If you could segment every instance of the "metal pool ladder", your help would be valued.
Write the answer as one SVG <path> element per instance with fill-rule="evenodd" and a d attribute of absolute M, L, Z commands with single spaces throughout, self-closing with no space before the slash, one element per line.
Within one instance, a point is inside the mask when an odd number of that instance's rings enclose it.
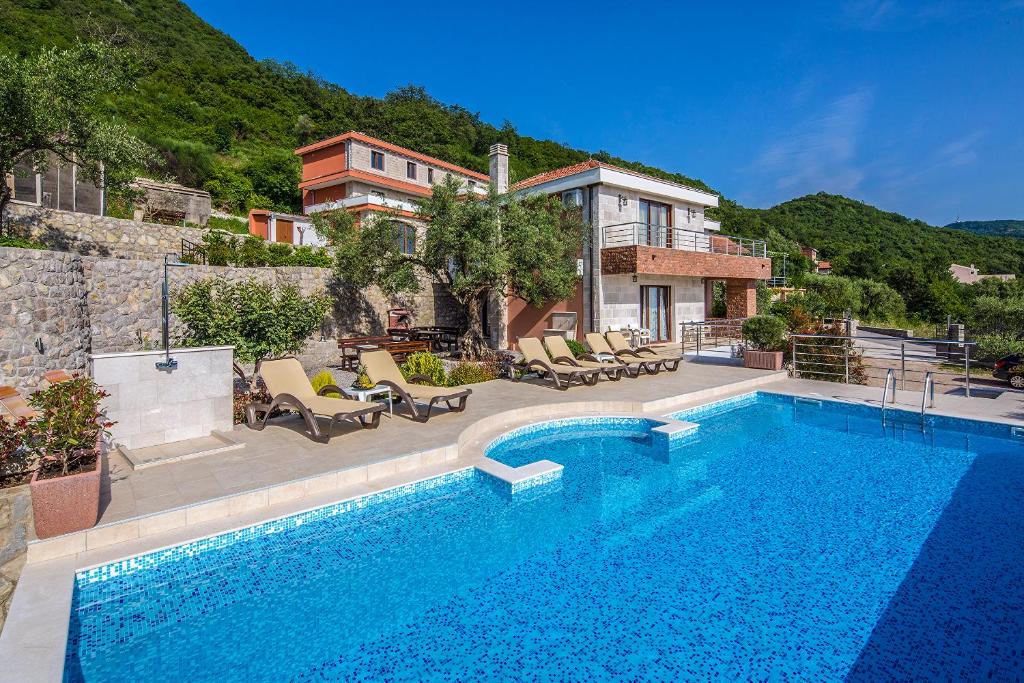
<path fill-rule="evenodd" d="M 895 371 L 891 367 L 887 372 L 885 382 L 883 389 L 882 404 L 882 422 L 885 423 L 885 414 L 887 395 L 891 394 L 890 403 L 895 404 Z"/>
<path fill-rule="evenodd" d="M 933 375 L 932 371 L 928 371 L 925 376 L 921 402 L 921 414 L 922 424 L 924 421 L 926 408 L 934 408 L 934 399 L 935 393 Z"/>

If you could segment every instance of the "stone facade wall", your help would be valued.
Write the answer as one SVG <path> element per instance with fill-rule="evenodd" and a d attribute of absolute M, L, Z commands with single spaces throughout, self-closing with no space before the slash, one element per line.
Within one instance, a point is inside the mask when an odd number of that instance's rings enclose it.
<path fill-rule="evenodd" d="M 629 324 L 638 327 L 642 326 L 641 313 L 641 287 L 645 285 L 657 285 L 670 287 L 672 301 L 671 318 L 669 322 L 670 340 L 679 340 L 680 322 L 704 319 L 704 286 L 701 278 L 664 276 L 658 277 L 640 275 L 636 283 L 632 282 L 631 276 L 623 275 L 604 276 L 604 301 L 601 311 L 602 331 L 608 330 L 609 326 L 618 325 L 625 329 Z"/>
<path fill-rule="evenodd" d="M 771 263 L 770 259 L 645 246 L 621 246 L 601 249 L 602 275 L 641 273 L 656 275 L 676 275 L 725 279 L 733 278 L 750 279 L 765 279 L 771 276 Z"/>
<path fill-rule="evenodd" d="M 0 489 L 0 629 L 2 629 L 25 557 L 27 539 L 32 533 L 33 520 L 30 494 L 28 485 L 4 489 Z"/>
<path fill-rule="evenodd" d="M 0 384 L 11 384 L 24 389 L 35 388 L 42 373 L 54 369 L 85 371 L 88 354 L 146 350 L 160 347 L 162 332 L 161 288 L 164 265 L 156 261 L 105 258 L 68 253 L 0 247 Z M 336 342 L 324 342 L 339 336 L 385 333 L 388 308 L 399 306 L 411 309 L 415 325 L 462 325 L 458 309 L 439 287 L 423 281 L 420 293 L 389 299 L 375 288 L 357 290 L 336 281 L 330 269 L 297 267 L 253 268 L 190 266 L 169 269 L 172 292 L 189 282 L 216 276 L 236 281 L 252 278 L 272 285 L 295 284 L 304 295 L 328 291 L 336 302 L 322 329 L 311 337 L 300 357 L 307 369 L 321 368 L 336 358 Z M 172 316 L 172 339 L 181 331 L 179 322 Z"/>
<path fill-rule="evenodd" d="M 6 211 L 14 234 L 38 240 L 55 250 L 75 252 L 80 254 L 127 259 L 163 260 L 164 254 L 180 254 L 182 238 L 200 244 L 204 230 L 128 220 L 53 209 L 47 209 L 11 204 Z"/>
<path fill-rule="evenodd" d="M 0 384 L 12 384 L 18 386 L 34 386 L 42 372 L 64 368 L 81 369 L 85 367 L 90 345 L 89 314 L 86 302 L 86 286 L 81 257 L 75 254 L 0 247 Z"/>

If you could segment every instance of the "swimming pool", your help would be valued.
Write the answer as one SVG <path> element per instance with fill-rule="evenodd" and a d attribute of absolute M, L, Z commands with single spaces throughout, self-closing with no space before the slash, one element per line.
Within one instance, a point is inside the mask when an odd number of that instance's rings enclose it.
<path fill-rule="evenodd" d="M 64 676 L 71 681 L 400 680 L 794 678 L 801 680 L 1024 677 L 1024 441 L 1002 426 L 932 417 L 924 430 L 915 416 L 890 414 L 884 427 L 875 409 L 759 393 L 672 416 L 700 424 L 697 431 L 669 441 L 651 435 L 656 422 L 636 418 L 590 419 L 533 426 L 494 443 L 487 455 L 512 467 L 546 458 L 565 466 L 559 478 L 516 494 L 474 469 L 77 574 Z"/>

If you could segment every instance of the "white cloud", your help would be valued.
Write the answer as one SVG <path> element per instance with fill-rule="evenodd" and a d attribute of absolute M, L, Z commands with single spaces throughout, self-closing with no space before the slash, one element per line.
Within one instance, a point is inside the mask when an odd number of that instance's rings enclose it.
<path fill-rule="evenodd" d="M 772 175 L 775 190 L 788 195 L 823 190 L 840 193 L 847 193 L 857 190 L 865 176 L 865 171 L 857 163 L 857 151 L 859 140 L 873 97 L 871 89 L 863 88 L 831 101 L 820 113 L 801 123 L 790 133 L 781 136 L 769 145 L 757 158 L 749 169 L 761 176 Z"/>

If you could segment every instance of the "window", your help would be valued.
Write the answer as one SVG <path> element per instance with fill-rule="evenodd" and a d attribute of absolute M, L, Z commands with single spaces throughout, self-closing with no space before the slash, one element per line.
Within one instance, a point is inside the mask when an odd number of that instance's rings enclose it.
<path fill-rule="evenodd" d="M 371 151 L 371 165 L 373 169 L 384 171 L 384 157 L 383 153 L 375 151 Z"/>
<path fill-rule="evenodd" d="M 434 182 L 434 171 L 432 168 L 428 168 L 427 173 L 427 180 L 429 184 L 433 184 Z"/>
<path fill-rule="evenodd" d="M 406 223 L 396 222 L 394 225 L 399 249 L 401 253 L 408 255 L 414 254 L 416 246 L 416 233 L 415 226 Z"/>
<path fill-rule="evenodd" d="M 582 190 L 577 188 L 572 190 L 566 191 L 561 194 L 561 200 L 564 207 L 569 208 L 581 208 L 583 203 L 583 194 Z"/>
<path fill-rule="evenodd" d="M 417 179 L 417 165 L 413 162 L 407 162 L 407 177 L 410 179 Z"/>
<path fill-rule="evenodd" d="M 639 216 L 642 230 L 641 239 L 647 239 L 644 243 L 648 246 L 671 247 L 672 243 L 671 217 L 672 211 L 671 206 L 644 199 L 639 199 Z"/>

